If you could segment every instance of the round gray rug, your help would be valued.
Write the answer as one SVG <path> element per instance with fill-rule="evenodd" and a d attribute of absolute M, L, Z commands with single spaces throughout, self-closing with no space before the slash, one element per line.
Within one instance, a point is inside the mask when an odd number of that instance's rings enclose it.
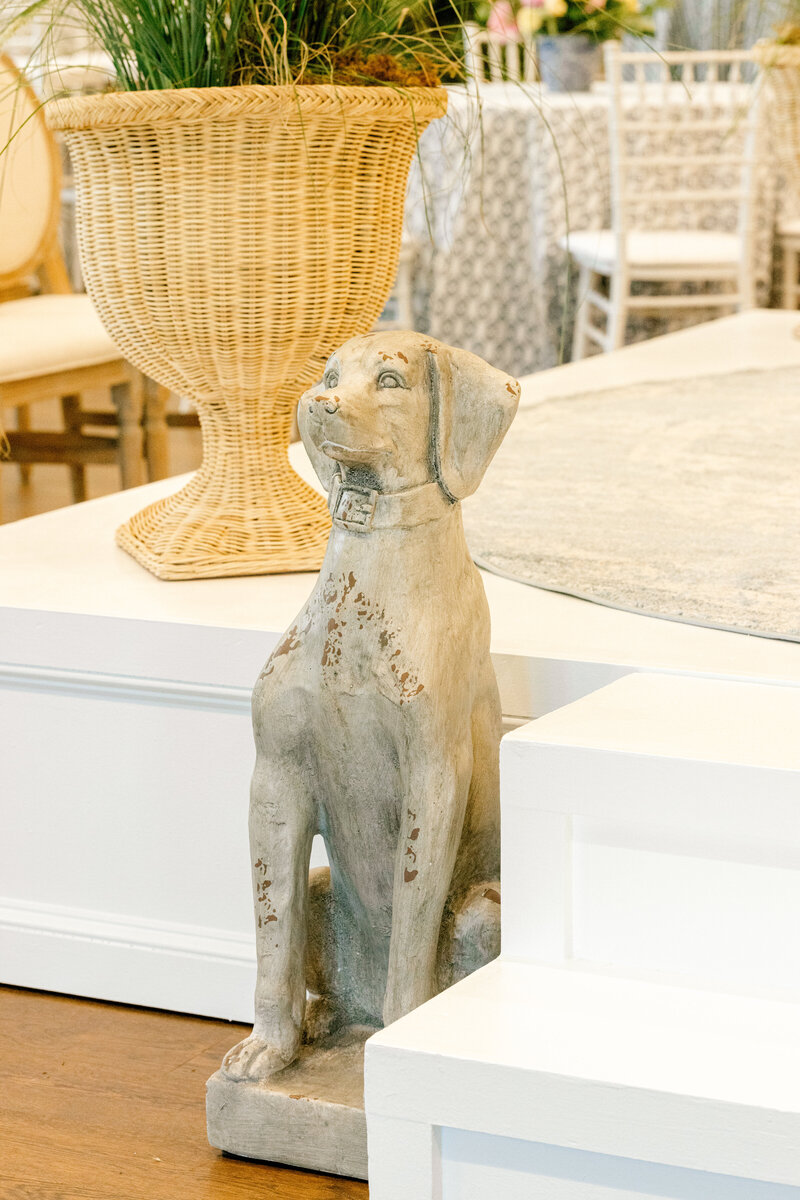
<path fill-rule="evenodd" d="M 639 384 L 617 390 L 553 399 L 520 411 L 477 494 L 463 504 L 467 539 L 478 564 L 529 584 L 638 613 L 800 642 L 800 368 L 781 368 L 685 380 Z"/>

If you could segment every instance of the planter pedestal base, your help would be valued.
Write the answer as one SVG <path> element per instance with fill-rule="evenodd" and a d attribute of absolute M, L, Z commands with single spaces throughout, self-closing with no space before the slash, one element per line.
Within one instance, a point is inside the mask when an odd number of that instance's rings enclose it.
<path fill-rule="evenodd" d="M 236 1156 L 286 1164 L 359 1179 L 367 1179 L 367 1145 L 363 1095 L 364 1041 L 374 1030 L 363 1027 L 352 1027 L 341 1031 L 325 1042 L 305 1047 L 296 1063 L 262 1082 L 238 1082 L 217 1071 L 207 1083 L 207 1116 L 208 1138 L 211 1145 Z"/>
<path fill-rule="evenodd" d="M 241 473 L 246 487 L 240 487 L 230 471 L 218 470 L 212 478 L 205 464 L 182 490 L 138 512 L 116 531 L 116 543 L 153 574 L 164 581 L 319 570 L 331 527 L 325 499 L 296 475 L 287 462 L 272 461 L 264 475 Z"/>

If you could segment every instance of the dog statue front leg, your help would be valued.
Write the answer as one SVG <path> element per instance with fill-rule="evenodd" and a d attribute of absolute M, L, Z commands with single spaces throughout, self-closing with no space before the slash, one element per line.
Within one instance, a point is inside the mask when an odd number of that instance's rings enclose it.
<path fill-rule="evenodd" d="M 255 1020 L 252 1034 L 227 1054 L 221 1068 L 233 1079 L 262 1079 L 284 1068 L 296 1058 L 301 1042 L 306 999 L 305 970 L 307 935 L 309 862 L 314 829 L 313 808 L 300 772 L 294 764 L 258 757 L 252 783 L 250 809 L 250 837 L 257 945 L 257 982 L 255 998 Z"/>
<path fill-rule="evenodd" d="M 450 890 L 468 798 L 472 766 L 471 743 L 452 751 L 450 759 L 429 750 L 418 754 L 410 770 L 394 876 L 392 924 L 387 983 L 383 1012 L 384 1024 L 389 1024 L 431 998 L 437 991 L 437 953 L 444 907 Z"/>

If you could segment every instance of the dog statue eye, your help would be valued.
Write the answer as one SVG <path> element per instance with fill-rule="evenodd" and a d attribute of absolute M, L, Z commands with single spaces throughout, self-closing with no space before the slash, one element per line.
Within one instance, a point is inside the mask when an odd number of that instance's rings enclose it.
<path fill-rule="evenodd" d="M 378 378 L 378 388 L 401 388 L 405 387 L 405 383 L 401 376 L 396 372 L 392 371 L 383 371 Z"/>
<path fill-rule="evenodd" d="M 340 373 L 338 367 L 330 367 L 325 372 L 323 379 L 323 386 L 326 390 L 338 385 L 340 377 Z"/>

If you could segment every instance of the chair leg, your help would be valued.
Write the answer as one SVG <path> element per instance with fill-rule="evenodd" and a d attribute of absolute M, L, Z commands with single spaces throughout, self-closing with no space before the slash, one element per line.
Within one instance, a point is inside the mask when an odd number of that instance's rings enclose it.
<path fill-rule="evenodd" d="M 783 245 L 783 279 L 781 303 L 783 309 L 795 310 L 797 305 L 798 281 L 798 252 L 793 246 Z"/>
<path fill-rule="evenodd" d="M 132 370 L 129 381 L 112 387 L 111 393 L 119 424 L 119 463 L 121 472 L 123 489 L 138 486 L 143 482 L 142 462 L 143 442 L 142 417 L 143 401 L 142 378 L 138 371 Z"/>
<path fill-rule="evenodd" d="M 170 391 L 144 376 L 143 381 L 145 423 L 145 449 L 148 471 L 148 477 L 151 482 L 169 477 L 169 462 L 168 429 L 166 417 L 166 409 Z"/>
<path fill-rule="evenodd" d="M 630 284 L 627 277 L 616 271 L 611 277 L 609 296 L 611 308 L 607 323 L 607 350 L 615 350 L 624 346 L 627 326 L 628 308 L 627 302 L 630 292 Z"/>
<path fill-rule="evenodd" d="M 593 273 L 589 268 L 581 265 L 577 283 L 577 303 L 571 355 L 571 361 L 577 361 L 587 356 L 588 348 L 588 343 L 586 332 L 589 321 L 589 304 L 587 296 L 592 285 Z"/>
<path fill-rule="evenodd" d="M 17 418 L 16 424 L 18 432 L 28 432 L 30 429 L 30 409 L 28 405 L 24 405 L 17 408 L 16 413 Z M 31 464 L 19 463 L 19 470 L 21 483 L 26 486 L 29 485 L 31 477 Z"/>
<path fill-rule="evenodd" d="M 61 397 L 62 414 L 65 430 L 69 433 L 81 434 L 83 417 L 80 396 L 74 394 Z M 72 487 L 73 503 L 79 503 L 87 499 L 85 465 L 73 463 L 70 468 Z"/>

